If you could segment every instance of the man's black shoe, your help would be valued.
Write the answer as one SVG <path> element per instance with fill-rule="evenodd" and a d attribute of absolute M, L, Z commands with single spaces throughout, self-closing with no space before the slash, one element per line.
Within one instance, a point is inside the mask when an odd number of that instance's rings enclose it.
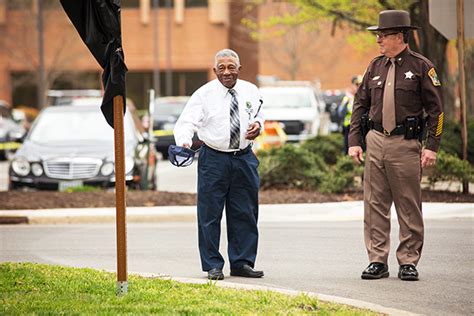
<path fill-rule="evenodd" d="M 230 276 L 238 276 L 250 278 L 260 278 L 264 276 L 264 272 L 262 271 L 255 270 L 255 269 L 248 265 L 243 265 L 242 267 L 238 268 L 231 268 Z"/>
<path fill-rule="evenodd" d="M 208 271 L 208 279 L 213 280 L 222 280 L 224 279 L 224 275 L 222 271 L 223 270 L 219 268 L 215 268 Z"/>
<path fill-rule="evenodd" d="M 377 262 L 373 262 L 369 264 L 369 265 L 362 273 L 361 278 L 370 280 L 371 279 L 375 279 L 386 278 L 389 276 L 388 267 L 386 264 Z"/>
<path fill-rule="evenodd" d="M 418 281 L 419 279 L 419 274 L 417 270 L 416 269 L 415 265 L 411 264 L 403 264 L 405 265 L 400 265 L 399 270 L 398 276 L 401 280 L 410 281 Z"/>

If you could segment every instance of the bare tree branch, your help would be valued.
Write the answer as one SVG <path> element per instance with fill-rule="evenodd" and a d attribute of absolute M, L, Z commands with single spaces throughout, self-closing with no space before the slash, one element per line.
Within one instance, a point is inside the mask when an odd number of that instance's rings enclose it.
<path fill-rule="evenodd" d="M 317 2 L 317 0 L 307 0 L 303 2 L 307 4 L 306 5 L 312 6 L 326 13 L 326 14 L 334 16 L 338 18 L 349 22 L 354 25 L 364 28 L 371 26 L 372 24 L 368 22 L 356 19 L 348 13 L 342 11 L 329 8 L 327 8 Z"/>

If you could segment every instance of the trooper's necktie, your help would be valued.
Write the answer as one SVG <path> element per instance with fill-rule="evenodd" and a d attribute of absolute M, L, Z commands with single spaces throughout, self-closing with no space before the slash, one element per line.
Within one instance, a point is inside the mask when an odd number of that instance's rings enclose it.
<path fill-rule="evenodd" d="M 230 141 L 229 148 L 232 149 L 238 149 L 240 144 L 240 123 L 238 103 L 235 90 L 230 88 L 229 92 L 231 95 L 230 118 Z"/>
<path fill-rule="evenodd" d="M 390 66 L 388 70 L 387 77 L 385 82 L 383 98 L 383 106 L 382 113 L 383 121 L 382 123 L 385 130 L 389 132 L 392 132 L 396 125 L 395 104 L 395 59 L 390 57 L 390 62 L 391 62 Z"/>

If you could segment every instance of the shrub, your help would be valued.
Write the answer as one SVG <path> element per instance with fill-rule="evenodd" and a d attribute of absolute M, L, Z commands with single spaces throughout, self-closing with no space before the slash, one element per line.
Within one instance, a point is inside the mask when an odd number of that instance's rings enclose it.
<path fill-rule="evenodd" d="M 440 150 L 437 155 L 437 161 L 434 169 L 432 173 L 428 178 L 431 185 L 439 181 L 463 181 L 474 182 L 474 167 L 467 161 L 462 160 L 455 155 Z"/>
<path fill-rule="evenodd" d="M 361 175 L 363 171 L 363 167 L 357 165 L 353 162 L 351 157 L 343 155 L 345 156 L 339 156 L 337 161 L 335 165 L 331 167 L 329 171 L 324 174 L 322 181 L 319 188 L 319 191 L 329 193 L 340 193 L 354 186 L 354 180 L 355 176 Z"/>
<path fill-rule="evenodd" d="M 460 122 L 446 121 L 443 127 L 443 133 L 441 139 L 440 149 L 441 149 L 447 153 L 457 155 L 457 157 L 462 158 L 462 151 L 461 130 L 461 126 Z M 472 164 L 474 164 L 474 119 L 470 119 L 467 124 L 468 134 L 468 161 Z"/>
<path fill-rule="evenodd" d="M 272 149 L 268 151 L 259 151 L 260 166 L 259 167 L 261 183 L 261 188 L 278 187 L 282 186 L 308 189 L 311 188 L 317 188 L 321 182 L 323 175 L 327 168 L 326 165 L 321 157 L 301 147 L 298 147 L 291 144 L 287 144 L 282 147 L 277 149 Z"/>
<path fill-rule="evenodd" d="M 343 155 L 344 146 L 343 141 L 343 135 L 338 133 L 334 133 L 326 136 L 318 136 L 307 140 L 300 146 L 309 151 L 321 156 L 327 164 L 332 165 L 336 163 L 339 156 Z"/>
<path fill-rule="evenodd" d="M 297 146 L 290 144 L 286 144 L 282 148 L 259 152 L 261 185 L 262 188 L 279 187 L 289 187 L 305 189 L 316 189 L 322 192 L 333 193 L 339 193 L 354 186 L 354 177 L 362 174 L 362 168 L 355 165 L 349 156 L 342 155 L 340 150 L 336 155 L 337 145 L 331 144 L 333 140 L 338 138 L 332 138 L 318 137 L 325 144 L 319 148 L 329 149 L 326 151 L 310 151 L 307 147 L 316 148 L 318 138 L 314 139 L 305 146 Z M 329 158 L 331 150 L 333 153 L 334 164 L 328 165 L 324 160 L 323 155 Z M 307 145 L 311 142 L 311 146 Z"/>

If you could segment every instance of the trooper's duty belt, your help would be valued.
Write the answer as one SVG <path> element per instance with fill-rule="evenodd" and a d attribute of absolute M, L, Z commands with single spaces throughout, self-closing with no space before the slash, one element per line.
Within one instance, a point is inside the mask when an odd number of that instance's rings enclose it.
<path fill-rule="evenodd" d="M 372 121 L 370 121 L 369 125 L 369 129 L 372 129 L 384 134 L 384 135 L 388 136 L 397 135 L 405 135 L 405 133 L 406 129 L 404 124 L 398 125 L 391 131 L 388 131 L 383 128 L 382 124 L 377 123 Z"/>
<path fill-rule="evenodd" d="M 416 117 L 407 117 L 403 124 L 397 125 L 392 131 L 388 131 L 383 128 L 382 124 L 373 121 L 369 119 L 367 126 L 369 130 L 373 129 L 387 136 L 400 135 L 404 135 L 404 139 L 418 139 L 421 141 L 423 137 L 423 132 L 425 121 L 424 119 Z"/>

